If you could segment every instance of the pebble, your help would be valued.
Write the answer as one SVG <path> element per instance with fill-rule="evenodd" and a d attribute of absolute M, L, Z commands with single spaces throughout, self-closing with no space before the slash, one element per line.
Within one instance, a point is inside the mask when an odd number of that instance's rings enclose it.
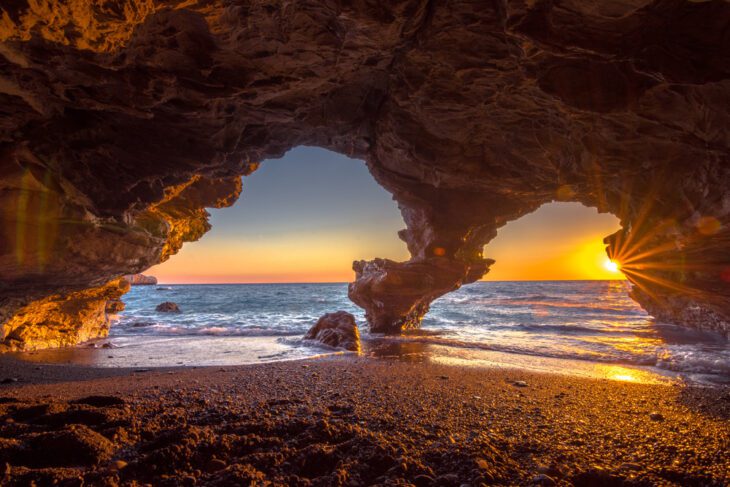
<path fill-rule="evenodd" d="M 449 473 L 448 474 L 444 474 L 437 477 L 435 481 L 437 485 L 453 485 L 457 483 L 459 479 L 458 474 Z"/>
<path fill-rule="evenodd" d="M 556 481 L 551 477 L 545 474 L 539 474 L 532 478 L 533 485 L 534 484 L 545 486 L 551 486 L 556 485 Z"/>
<path fill-rule="evenodd" d="M 413 480 L 413 483 L 418 487 L 424 487 L 433 485 L 435 483 L 435 479 L 432 477 L 424 474 L 416 476 Z"/>
<path fill-rule="evenodd" d="M 660 413 L 656 412 L 652 412 L 651 414 L 650 412 L 649 418 L 653 421 L 662 421 L 664 420 L 664 416 Z"/>
<path fill-rule="evenodd" d="M 206 469 L 207 471 L 212 473 L 223 469 L 226 468 L 227 464 L 223 461 L 219 459 L 213 459 L 208 462 Z"/>
<path fill-rule="evenodd" d="M 19 381 L 19 379 L 17 378 L 6 378 L 1 381 L 0 382 L 0 383 L 5 384 L 15 383 Z"/>
<path fill-rule="evenodd" d="M 513 382 L 513 385 L 517 387 L 528 387 L 528 384 L 524 381 L 519 380 Z"/>

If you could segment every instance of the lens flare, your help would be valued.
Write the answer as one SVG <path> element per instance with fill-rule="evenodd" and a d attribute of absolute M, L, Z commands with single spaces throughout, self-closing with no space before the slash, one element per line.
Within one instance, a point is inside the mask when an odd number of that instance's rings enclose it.
<path fill-rule="evenodd" d="M 620 266 L 616 261 L 612 260 L 606 260 L 604 263 L 604 268 L 609 271 L 612 272 L 619 272 L 620 268 Z"/>

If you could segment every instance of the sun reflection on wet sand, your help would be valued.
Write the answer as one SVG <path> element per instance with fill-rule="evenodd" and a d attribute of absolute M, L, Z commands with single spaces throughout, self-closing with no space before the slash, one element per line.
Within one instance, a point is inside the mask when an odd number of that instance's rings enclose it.
<path fill-rule="evenodd" d="M 449 347 L 435 346 L 430 346 L 430 351 L 426 355 L 428 360 L 433 363 L 465 367 L 500 368 L 510 368 L 569 376 L 637 383 L 670 385 L 679 383 L 680 379 L 676 374 L 666 373 L 659 373 L 648 368 L 596 363 L 587 361 L 542 357 L 478 350 L 454 350 Z"/>

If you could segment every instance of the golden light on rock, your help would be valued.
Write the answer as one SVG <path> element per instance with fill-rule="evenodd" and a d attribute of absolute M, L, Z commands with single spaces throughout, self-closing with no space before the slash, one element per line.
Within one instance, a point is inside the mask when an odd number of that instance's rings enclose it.
<path fill-rule="evenodd" d="M 696 225 L 697 229 L 700 234 L 708 236 L 716 234 L 722 227 L 722 224 L 715 218 L 711 216 L 706 216 L 699 219 Z"/>
<path fill-rule="evenodd" d="M 556 192 L 556 196 L 557 200 L 562 201 L 570 201 L 574 198 L 576 193 L 570 185 L 566 184 L 559 187 Z"/>

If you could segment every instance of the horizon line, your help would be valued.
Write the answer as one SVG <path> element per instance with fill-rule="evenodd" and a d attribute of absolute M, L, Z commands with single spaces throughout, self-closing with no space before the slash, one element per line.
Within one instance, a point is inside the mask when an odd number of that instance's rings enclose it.
<path fill-rule="evenodd" d="M 180 282 L 176 283 L 164 282 L 158 282 L 157 285 L 270 285 L 293 284 L 348 284 L 354 281 L 284 281 L 270 282 L 265 282 Z M 479 280 L 468 284 L 473 284 L 476 282 L 585 282 L 608 281 L 629 281 L 625 278 L 618 278 L 614 279 L 521 279 Z"/>

